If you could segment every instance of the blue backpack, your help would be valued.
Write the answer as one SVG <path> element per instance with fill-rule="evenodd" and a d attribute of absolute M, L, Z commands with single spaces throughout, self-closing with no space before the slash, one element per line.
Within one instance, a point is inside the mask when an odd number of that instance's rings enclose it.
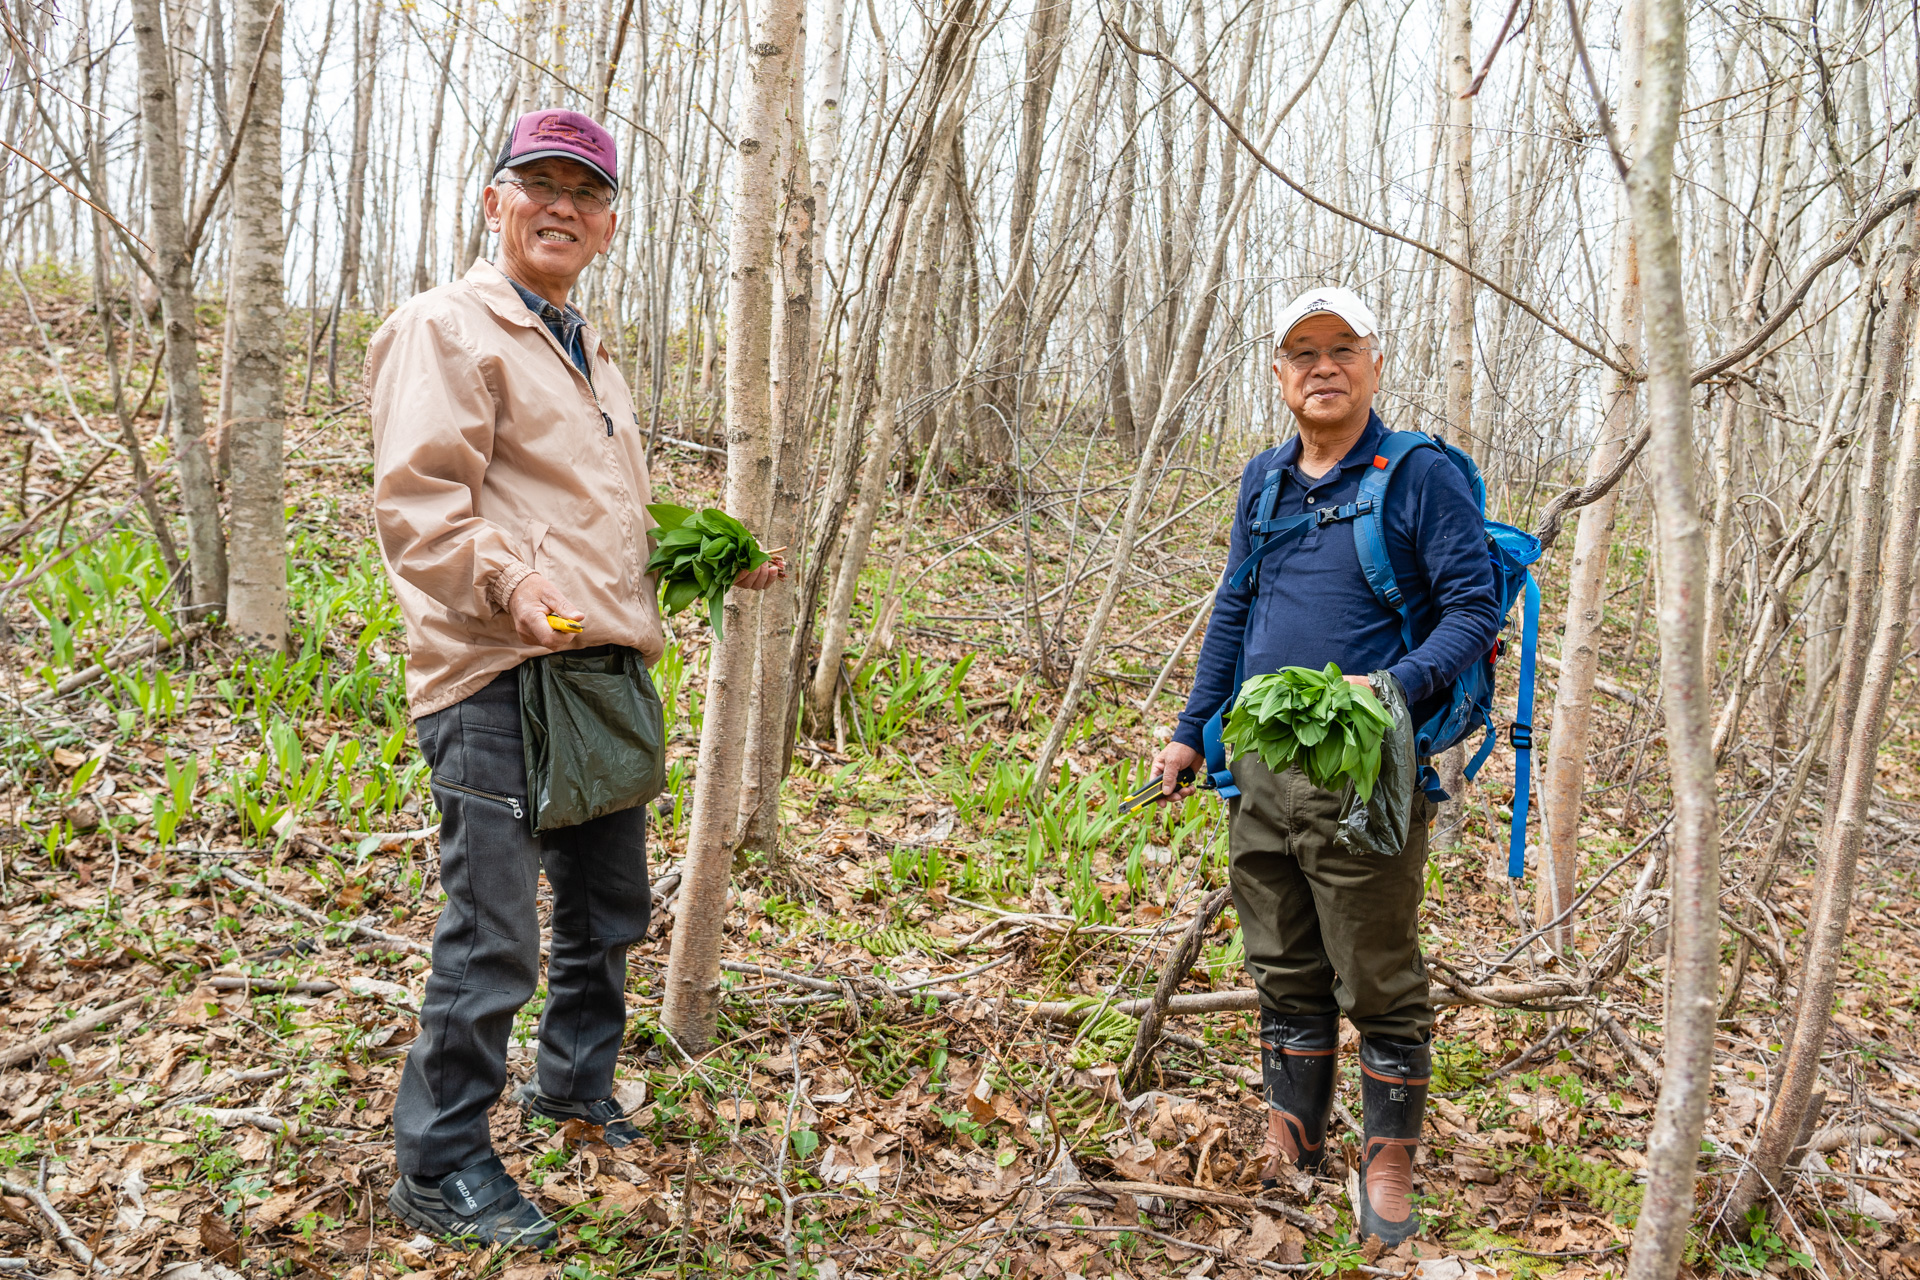
<path fill-rule="evenodd" d="M 1258 563 L 1270 552 L 1320 525 L 1354 520 L 1355 544 L 1364 576 L 1380 603 L 1398 613 L 1407 652 L 1417 648 L 1410 615 L 1387 553 L 1383 510 L 1398 465 L 1417 449 L 1436 448 L 1463 474 L 1479 505 L 1503 623 L 1518 600 L 1523 603 L 1517 716 L 1508 735 L 1516 754 L 1516 785 L 1510 833 L 1509 876 L 1524 876 L 1526 825 L 1530 802 L 1531 735 L 1540 595 L 1528 567 L 1543 553 L 1539 540 L 1522 529 L 1485 518 L 1485 483 L 1471 456 L 1439 437 L 1417 432 L 1389 431 L 1351 503 L 1287 517 L 1274 517 L 1281 478 L 1279 469 L 1267 473 L 1250 528 L 1254 549 L 1226 578 L 1232 589 L 1257 588 Z M 1476 729 L 1484 729 L 1484 739 L 1464 770 L 1471 781 L 1490 755 L 1497 735 L 1492 721 L 1496 663 L 1504 647 L 1498 639 L 1491 649 L 1452 682 L 1444 705 L 1415 728 L 1415 756 L 1421 759 L 1463 743 Z M 1232 694 L 1205 726 L 1204 741 L 1210 782 L 1224 799 L 1238 795 L 1219 734 L 1244 678 L 1237 663 Z M 1421 767 L 1418 784 L 1435 803 L 1448 798 L 1430 764 Z"/>

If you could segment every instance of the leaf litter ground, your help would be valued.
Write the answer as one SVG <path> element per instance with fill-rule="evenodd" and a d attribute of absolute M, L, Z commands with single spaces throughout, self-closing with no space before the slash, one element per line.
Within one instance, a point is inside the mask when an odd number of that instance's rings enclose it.
<path fill-rule="evenodd" d="M 1003 516 L 989 492 L 957 480 L 914 558 L 934 564 L 895 627 L 896 648 L 863 669 L 836 735 L 804 740 L 787 791 L 783 853 L 743 865 L 730 915 L 722 1044 L 689 1068 L 663 1057 L 654 1038 L 672 895 L 631 959 L 632 1030 L 619 1085 L 647 1140 L 617 1153 L 586 1132 L 495 1109 L 496 1142 L 511 1169 L 565 1225 L 565 1244 L 549 1258 L 435 1250 L 383 1214 L 393 1170 L 388 1124 L 436 910 L 434 819 L 398 693 L 405 644 L 369 538 L 365 416 L 317 400 L 288 426 L 297 653 L 268 661 L 217 633 L 53 696 L 54 683 L 145 639 L 178 633 L 150 538 L 132 524 L 55 563 L 132 496 L 117 463 L 4 559 L 3 580 L 53 566 L 4 600 L 6 737 L 0 1070 L 0 1252 L 43 1274 L 82 1274 L 73 1245 L 127 1276 L 788 1274 L 1249 1275 L 1279 1271 L 1588 1276 L 1622 1271 L 1655 1091 L 1633 1059 L 1658 1052 L 1663 931 L 1643 926 L 1605 995 L 1546 1012 L 1456 1005 L 1443 1011 L 1433 1102 L 1416 1183 L 1429 1230 L 1384 1258 L 1354 1243 L 1342 1177 L 1357 1089 L 1342 1084 L 1335 1176 L 1260 1193 L 1254 1161 L 1263 1128 L 1250 1015 L 1174 1016 L 1146 1091 L 1126 1100 L 1114 1085 L 1136 1024 L 1103 1005 L 1149 993 L 1161 961 L 1205 891 L 1224 882 L 1224 820 L 1213 800 L 1128 820 L 1115 811 L 1176 704 L 1134 709 L 1185 618 L 1148 628 L 1218 575 L 1216 541 L 1151 545 L 1097 678 L 1103 696 L 1037 810 L 1021 807 L 1019 777 L 1055 697 L 1023 619 L 1018 532 L 976 533 Z M 1891 1276 L 1920 1269 L 1909 1146 L 1920 1090 L 1912 1022 L 1920 1001 L 1912 731 L 1892 727 L 1849 971 L 1843 974 L 1817 1162 L 1788 1188 L 1789 1220 L 1753 1247 L 1696 1241 L 1692 1270 Z M 1504 752 L 1468 803 L 1458 848 L 1433 856 L 1421 936 L 1438 975 L 1513 983 L 1564 977 L 1565 961 L 1522 947 L 1514 894 L 1485 870 L 1503 844 Z M 79 479 L 100 448 L 73 416 L 17 295 L 0 308 L 0 424 L 10 489 L 34 510 Z M 1760 1112 L 1790 976 L 1761 953 L 1722 1032 L 1703 1194 L 1736 1168 Z M 1665 812 L 1646 710 L 1613 700 L 1600 707 L 1586 875 L 1639 848 Z M 691 795 L 706 629 L 689 613 L 656 675 L 675 717 L 674 767 L 650 842 L 656 883 L 672 883 Z M 1734 885 L 1759 865 L 1792 756 L 1766 743 L 1745 747 L 1724 775 Z M 36 297 L 90 426 L 111 420 L 95 322 L 76 283 L 41 274 Z M 1761 939 L 1805 920 L 1812 837 L 1796 835 Z M 1216 923 L 1184 993 L 1243 986 L 1232 911 Z M 720 477 L 694 457 L 662 454 L 657 487 L 691 506 L 714 500 Z M 1624 619 L 1609 619 L 1608 678 L 1650 694 L 1651 643 L 1629 653 Z M 1578 950 L 1595 954 L 1640 861 L 1596 892 Z M 1085 588 L 1051 624 L 1047 666 L 1079 632 Z M 1058 578 L 1070 563 L 1057 526 L 1039 525 L 1035 558 Z M 510 1074 L 529 1074 L 538 997 L 516 1025 Z M 71 1230 L 65 1246 L 37 1202 L 37 1193 Z"/>

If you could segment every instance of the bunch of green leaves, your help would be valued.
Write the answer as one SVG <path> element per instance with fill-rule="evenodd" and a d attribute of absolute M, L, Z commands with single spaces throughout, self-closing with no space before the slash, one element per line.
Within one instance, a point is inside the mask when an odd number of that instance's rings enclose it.
<path fill-rule="evenodd" d="M 1348 682 L 1336 664 L 1329 663 L 1322 672 L 1292 666 L 1245 681 L 1220 737 L 1238 751 L 1254 751 L 1270 769 L 1279 772 L 1297 763 L 1313 785 L 1330 790 L 1342 789 L 1345 781 L 1351 781 L 1362 804 L 1369 802 L 1380 768 L 1382 736 L 1393 726 L 1390 714 L 1370 690 Z"/>
<path fill-rule="evenodd" d="M 740 574 L 759 568 L 770 559 L 744 525 L 716 507 L 696 511 L 672 504 L 655 503 L 646 508 L 656 522 L 656 548 L 645 569 L 656 575 L 663 590 L 662 605 L 668 615 L 676 614 L 697 599 L 705 599 L 709 620 L 717 640 L 723 638 L 722 611 L 726 592 Z"/>

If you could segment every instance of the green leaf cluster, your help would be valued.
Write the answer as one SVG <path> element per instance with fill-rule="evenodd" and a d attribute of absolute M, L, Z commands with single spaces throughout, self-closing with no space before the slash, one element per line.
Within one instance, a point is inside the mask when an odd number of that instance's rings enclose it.
<path fill-rule="evenodd" d="M 1237 751 L 1252 751 L 1276 774 L 1297 763 L 1314 786 L 1336 791 L 1351 781 L 1362 804 L 1369 802 L 1380 769 L 1382 736 L 1392 727 L 1392 717 L 1371 691 L 1348 682 L 1336 664 L 1329 663 L 1322 672 L 1292 666 L 1245 681 L 1220 737 Z"/>
<path fill-rule="evenodd" d="M 676 614 L 698 599 L 706 600 L 709 621 L 717 639 L 723 638 L 722 610 L 726 593 L 739 574 L 758 568 L 770 559 L 745 526 L 716 507 L 696 511 L 672 504 L 649 504 L 646 509 L 656 522 L 656 548 L 646 567 L 662 585 L 662 607 L 668 615 Z"/>

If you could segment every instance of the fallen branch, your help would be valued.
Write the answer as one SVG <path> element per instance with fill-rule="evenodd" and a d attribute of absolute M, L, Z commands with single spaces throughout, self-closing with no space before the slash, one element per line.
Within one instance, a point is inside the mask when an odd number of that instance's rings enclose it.
<path fill-rule="evenodd" d="M 1269 1273 L 1290 1274 L 1312 1273 L 1324 1270 L 1323 1262 L 1279 1263 L 1244 1257 L 1234 1257 L 1222 1248 L 1185 1239 L 1135 1224 L 1090 1224 L 1075 1222 L 1053 1222 L 1008 1227 L 995 1234 L 1033 1234 L 1060 1231 L 1074 1231 L 1094 1233 L 1126 1233 L 1140 1235 L 1186 1251 L 1203 1253 L 1218 1259 L 1230 1259 L 1239 1265 L 1250 1266 Z M 1361 1274 L 1393 1280 L 1411 1275 L 1409 1271 L 1392 1271 L 1367 1264 L 1362 1264 L 1352 1269 Z"/>
<path fill-rule="evenodd" d="M 342 928 L 368 940 L 431 958 L 432 946 L 402 936 L 386 933 L 358 921 L 333 921 L 311 908 L 275 892 L 263 884 L 229 867 L 218 867 L 218 873 L 231 883 L 257 895 L 325 929 Z"/>
<path fill-rule="evenodd" d="M 1659 1062 L 1638 1040 L 1609 1013 L 1604 1010 L 1595 1010 L 1594 1021 L 1615 1043 L 1636 1069 L 1649 1081 L 1656 1083 L 1661 1079 Z"/>
<path fill-rule="evenodd" d="M 59 1028 L 0 1051 L 0 1070 L 33 1061 L 49 1050 L 69 1042 L 113 1022 L 146 1000 L 145 994 L 130 997 L 74 1019 Z"/>
<path fill-rule="evenodd" d="M 188 1114 L 202 1116 L 224 1129 L 247 1125 L 265 1132 L 296 1137 L 303 1132 L 317 1133 L 332 1137 L 353 1139 L 367 1136 L 366 1132 L 308 1123 L 304 1126 L 296 1120 L 284 1120 L 260 1108 L 221 1108 L 194 1106 L 183 1106 L 179 1109 Z"/>
<path fill-rule="evenodd" d="M 339 984 L 324 980 L 284 981 L 227 975 L 222 975 L 207 979 L 207 985 L 216 990 L 226 991 L 235 990 L 276 994 L 325 995 L 342 990 Z"/>
<path fill-rule="evenodd" d="M 112 1270 L 98 1260 L 88 1247 L 71 1229 L 46 1196 L 35 1187 L 0 1179 L 0 1193 L 23 1198 L 32 1202 L 52 1228 L 59 1243 L 83 1266 L 110 1275 Z"/>
<path fill-rule="evenodd" d="M 1259 1209 L 1276 1214 L 1301 1227 L 1316 1232 L 1323 1230 L 1325 1226 L 1312 1215 L 1296 1206 L 1267 1198 L 1254 1198 L 1216 1190 L 1129 1181 L 1094 1181 L 1090 1185 L 1109 1193 L 1124 1193 L 1136 1196 L 1149 1195 L 1247 1212 Z"/>
<path fill-rule="evenodd" d="M 1638 693 L 1615 682 L 1596 676 L 1593 681 L 1595 690 L 1607 696 L 1639 709 L 1650 709 L 1651 704 Z M 1538 654 L 1536 660 L 1558 672 L 1562 669 L 1561 660 L 1548 654 Z"/>
<path fill-rule="evenodd" d="M 1899 1129 L 1875 1124 L 1831 1127 L 1817 1132 L 1804 1147 L 1806 1151 L 1825 1153 L 1856 1145 L 1871 1145 L 1895 1139 L 1913 1145 L 1920 1145 L 1914 1134 Z"/>
<path fill-rule="evenodd" d="M 52 690 L 41 694 L 29 701 L 41 702 L 59 698 L 96 682 L 109 672 L 139 660 L 178 648 L 184 649 L 203 637 L 210 629 L 210 623 L 201 622 L 180 630 L 170 637 L 155 637 L 124 652 L 110 657 L 60 679 Z"/>
<path fill-rule="evenodd" d="M 1121 1073 L 1122 1087 L 1131 1093 L 1151 1062 L 1153 1050 L 1166 1016 L 1169 1003 L 1199 956 L 1207 929 L 1232 896 L 1231 886 L 1216 890 L 1205 899 L 1165 962 L 1147 1009 L 1143 1012 L 1133 1047 Z"/>

